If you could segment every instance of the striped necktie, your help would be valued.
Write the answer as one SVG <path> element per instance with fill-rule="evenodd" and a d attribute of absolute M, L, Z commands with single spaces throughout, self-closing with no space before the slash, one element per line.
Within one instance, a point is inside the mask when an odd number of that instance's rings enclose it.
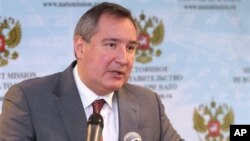
<path fill-rule="evenodd" d="M 93 109 L 93 113 L 97 113 L 100 114 L 100 112 L 104 104 L 106 103 L 104 99 L 98 99 L 100 100 L 96 100 L 92 103 Z"/>

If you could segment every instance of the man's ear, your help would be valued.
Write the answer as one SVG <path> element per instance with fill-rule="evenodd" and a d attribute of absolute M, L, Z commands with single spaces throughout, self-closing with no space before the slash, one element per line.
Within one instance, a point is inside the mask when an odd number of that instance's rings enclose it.
<path fill-rule="evenodd" d="M 79 59 L 83 56 L 84 50 L 85 45 L 86 47 L 86 42 L 84 40 L 80 35 L 76 35 L 74 38 L 74 50 L 76 58 Z"/>

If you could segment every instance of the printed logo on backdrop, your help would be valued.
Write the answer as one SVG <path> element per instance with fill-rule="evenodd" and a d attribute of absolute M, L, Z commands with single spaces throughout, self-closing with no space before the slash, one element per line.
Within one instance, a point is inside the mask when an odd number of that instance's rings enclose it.
<path fill-rule="evenodd" d="M 145 14 L 142 12 L 139 19 L 135 19 L 135 23 L 137 24 L 139 31 L 139 46 L 136 52 L 136 61 L 140 63 L 145 64 L 151 62 L 154 56 L 158 57 L 159 56 L 161 55 L 161 50 L 156 48 L 158 47 L 158 45 L 163 41 L 164 33 L 164 26 L 162 20 L 160 20 L 156 17 L 155 16 L 147 18 Z"/>
<path fill-rule="evenodd" d="M 18 58 L 18 53 L 14 50 L 20 42 L 21 38 L 21 27 L 19 22 L 12 18 L 7 18 L 1 19 L 1 16 L 0 18 L 0 67 L 7 65 L 9 60 L 14 60 Z"/>
<path fill-rule="evenodd" d="M 175 91 L 178 89 L 178 83 L 183 80 L 183 76 L 180 74 L 171 74 L 169 70 L 170 70 L 167 64 L 162 63 L 159 65 L 152 64 L 153 58 L 162 56 L 162 52 L 159 48 L 159 46 L 162 42 L 164 38 L 164 24 L 162 20 L 155 16 L 150 17 L 145 15 L 142 11 L 138 18 L 134 19 L 139 31 L 139 45 L 136 51 L 136 62 L 143 65 L 134 66 L 132 74 L 129 80 L 130 82 L 150 89 L 156 92 L 161 98 L 166 99 L 172 99 Z"/>
<path fill-rule="evenodd" d="M 208 105 L 201 104 L 198 108 L 195 109 L 193 117 L 194 127 L 194 128 L 198 134 L 200 139 L 204 141 L 210 141 L 208 140 L 217 141 L 229 141 L 229 136 L 230 124 L 233 124 L 234 120 L 234 116 L 232 108 L 230 107 L 226 104 L 219 105 L 214 101 L 213 101 Z"/>

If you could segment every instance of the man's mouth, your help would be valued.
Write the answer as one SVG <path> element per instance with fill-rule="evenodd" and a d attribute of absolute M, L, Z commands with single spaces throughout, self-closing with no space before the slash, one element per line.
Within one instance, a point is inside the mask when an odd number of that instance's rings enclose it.
<path fill-rule="evenodd" d="M 111 74 L 115 76 L 121 76 L 125 74 L 123 71 L 117 70 L 114 70 L 110 71 Z"/>

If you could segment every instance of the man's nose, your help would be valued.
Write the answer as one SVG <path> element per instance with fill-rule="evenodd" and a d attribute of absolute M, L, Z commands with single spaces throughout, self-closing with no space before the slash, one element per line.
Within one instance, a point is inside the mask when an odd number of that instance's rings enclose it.
<path fill-rule="evenodd" d="M 128 63 L 128 53 L 125 45 L 123 46 L 121 46 L 117 48 L 116 58 L 116 62 L 121 64 L 124 65 Z"/>

